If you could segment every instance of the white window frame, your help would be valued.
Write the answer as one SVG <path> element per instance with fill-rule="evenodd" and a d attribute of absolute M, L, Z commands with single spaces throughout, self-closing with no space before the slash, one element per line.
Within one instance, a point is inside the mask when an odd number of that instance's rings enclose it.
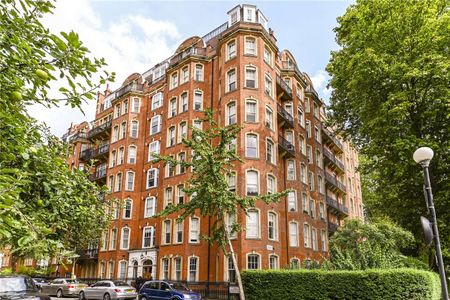
<path fill-rule="evenodd" d="M 201 90 L 198 89 L 194 91 L 193 102 L 193 107 L 194 111 L 201 111 L 203 110 L 204 94 L 202 90 Z"/>
<path fill-rule="evenodd" d="M 244 75 L 244 85 L 246 88 L 250 88 L 254 89 L 258 88 L 258 71 L 256 66 L 251 65 L 249 66 L 245 66 Z M 252 79 L 250 75 L 249 77 L 250 72 L 253 72 L 254 76 Z M 252 82 L 253 82 L 253 87 L 252 84 L 248 84 Z"/>
<path fill-rule="evenodd" d="M 162 107 L 163 103 L 163 93 L 161 92 L 159 92 L 152 96 L 151 109 L 152 110 L 158 109 L 158 108 Z"/>
<path fill-rule="evenodd" d="M 152 154 L 160 154 L 160 142 L 161 141 L 157 140 L 150 143 L 149 144 L 149 150 L 148 157 L 148 161 L 152 161 L 153 160 L 157 158 L 152 156 L 154 155 Z"/>
<path fill-rule="evenodd" d="M 127 226 L 123 227 L 122 227 L 121 231 L 121 235 L 120 250 L 128 250 L 129 248 L 131 236 L 131 228 Z M 125 233 L 124 235 L 125 230 L 128 230 L 128 236 L 126 242 L 127 242 L 125 247 L 124 245 L 125 241 L 124 239 Z"/>
<path fill-rule="evenodd" d="M 238 81 L 237 72 L 236 68 L 234 68 L 227 71 L 226 76 L 226 92 L 231 92 L 237 90 L 237 83 Z M 230 75 L 233 71 L 234 73 L 234 77 L 230 76 Z M 232 78 L 233 79 L 235 80 L 232 82 L 230 82 Z M 232 87 L 231 84 L 234 84 Z"/>
<path fill-rule="evenodd" d="M 161 132 L 162 124 L 162 119 L 161 115 L 156 115 L 151 118 L 150 127 L 150 135 L 153 135 Z M 156 128 L 156 131 L 154 132 L 153 133 L 153 128 Z"/>
<path fill-rule="evenodd" d="M 127 171 L 126 174 L 126 182 L 125 191 L 134 191 L 135 177 L 135 172 L 133 171 Z"/>
<path fill-rule="evenodd" d="M 274 211 L 268 211 L 267 215 L 268 219 L 267 223 L 268 233 L 268 239 L 272 241 L 278 241 L 279 239 L 279 219 L 278 214 Z M 270 230 L 271 216 L 273 216 L 275 217 L 273 221 L 274 222 L 273 227 L 273 237 L 270 237 Z"/>
<path fill-rule="evenodd" d="M 245 102 L 245 122 L 250 123 L 258 123 L 259 119 L 259 108 L 258 101 L 254 99 L 246 99 Z M 255 111 L 253 112 L 250 111 L 248 105 L 254 105 Z M 250 120 L 249 115 L 250 117 L 250 112 L 253 117 L 254 114 L 254 120 Z"/>
<path fill-rule="evenodd" d="M 170 89 L 173 89 L 177 87 L 178 85 L 178 71 L 174 72 L 170 75 Z"/>
<path fill-rule="evenodd" d="M 187 281 L 189 282 L 198 282 L 199 274 L 199 257 L 194 255 L 188 257 L 187 272 Z M 194 271 L 192 270 L 191 269 L 191 259 L 195 259 L 194 258 L 196 259 L 195 270 L 195 280 L 193 281 L 191 279 L 191 271 Z"/>
<path fill-rule="evenodd" d="M 289 224 L 289 247 L 298 247 L 299 245 L 299 233 L 298 222 L 292 221 L 290 221 Z M 295 232 L 291 232 L 294 227 L 295 225 Z M 294 241 L 294 237 L 295 235 L 295 239 Z"/>
<path fill-rule="evenodd" d="M 246 38 L 245 36 L 244 49 L 244 54 L 246 55 L 257 56 L 257 40 L 255 37 L 247 36 Z M 248 47 L 251 45 L 250 41 L 253 41 L 253 47 Z"/>
<path fill-rule="evenodd" d="M 235 39 L 228 41 L 226 48 L 227 53 L 226 54 L 227 60 L 229 60 L 235 57 L 236 57 L 237 49 L 237 43 Z M 233 48 L 231 47 L 232 45 L 233 47 Z M 231 51 L 232 50 L 234 51 Z"/>
<path fill-rule="evenodd" d="M 158 183 L 159 169 L 156 168 L 152 168 L 148 170 L 147 173 L 146 187 L 147 189 L 152 188 L 154 188 L 158 186 Z M 150 185 L 150 174 L 153 173 L 154 180 L 154 184 L 152 185 Z"/>
<path fill-rule="evenodd" d="M 137 147 L 134 145 L 130 145 L 128 148 L 127 163 L 130 164 L 134 164 L 136 163 L 137 153 Z M 134 151 L 134 155 L 133 156 L 133 151 Z M 133 148 L 134 150 L 132 150 Z"/>
<path fill-rule="evenodd" d="M 227 104 L 226 109 L 226 125 L 230 125 L 238 123 L 237 122 L 237 106 L 235 101 L 231 101 Z M 233 112 L 234 109 L 234 114 Z"/>
<path fill-rule="evenodd" d="M 144 212 L 144 218 L 149 218 L 154 216 L 156 212 L 156 197 L 154 196 L 148 196 L 150 197 L 146 197 L 145 201 Z M 149 206 L 149 203 L 151 203 L 151 206 Z M 150 210 L 150 214 L 149 212 Z"/>
<path fill-rule="evenodd" d="M 246 171 L 246 195 L 251 196 L 256 196 L 260 194 L 260 188 L 259 175 L 259 171 L 254 169 L 250 169 Z M 256 195 L 252 194 L 249 194 L 249 189 L 248 191 L 249 185 L 249 179 L 248 174 L 251 173 L 255 173 L 256 175 L 256 185 L 257 193 Z"/>
<path fill-rule="evenodd" d="M 289 212 L 293 212 L 298 211 L 298 206 L 297 191 L 295 190 L 291 190 L 293 191 L 289 191 L 286 197 L 287 197 L 288 206 L 288 210 Z"/>
<path fill-rule="evenodd" d="M 142 248 L 151 248 L 155 246 L 154 243 L 155 232 L 155 228 L 152 226 L 144 226 L 142 230 Z M 150 241 L 149 245 L 147 245 L 145 244 L 146 236 L 145 237 L 147 229 L 148 230 L 150 231 Z"/>
<path fill-rule="evenodd" d="M 247 270 L 251 270 L 249 267 L 249 260 L 250 256 L 256 256 L 258 258 L 257 261 L 258 267 L 255 269 L 256 268 L 252 268 L 252 269 L 259 270 L 262 268 L 261 263 L 261 256 L 260 254 L 253 251 L 254 252 L 248 253 L 246 255 L 246 268 Z"/>
<path fill-rule="evenodd" d="M 260 210 L 255 208 L 254 208 L 247 210 L 246 221 L 246 239 L 260 239 L 261 237 L 261 219 Z M 252 225 L 252 226 L 254 225 L 250 223 L 250 215 L 251 213 L 256 214 L 256 221 L 258 221 L 254 224 L 255 228 L 250 228 L 249 226 Z M 251 232 L 251 229 L 255 230 L 256 232 L 255 233 Z"/>
<path fill-rule="evenodd" d="M 200 242 L 200 227 L 201 229 L 200 222 L 200 218 L 195 216 L 189 218 L 189 244 L 199 244 Z M 197 231 L 195 228 L 193 228 L 193 221 L 194 219 L 198 221 Z M 194 232 L 196 231 L 197 233 Z"/>
<path fill-rule="evenodd" d="M 205 69 L 203 64 L 197 63 L 194 67 L 194 80 L 196 81 L 203 82 L 204 80 L 204 69 Z M 199 72 L 198 66 L 202 67 L 201 68 L 201 71 Z"/>
<path fill-rule="evenodd" d="M 259 138 L 258 134 L 254 133 L 250 132 L 252 133 L 246 133 L 245 136 L 245 157 L 248 158 L 258 159 L 259 157 Z M 256 137 L 256 143 L 255 148 L 256 146 L 255 154 L 254 156 L 250 155 L 249 154 L 249 136 Z M 253 150 L 253 147 L 252 148 Z"/>

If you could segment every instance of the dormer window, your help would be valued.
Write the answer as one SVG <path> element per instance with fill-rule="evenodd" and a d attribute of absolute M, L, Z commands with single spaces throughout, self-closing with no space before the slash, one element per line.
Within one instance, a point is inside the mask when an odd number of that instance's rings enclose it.
<path fill-rule="evenodd" d="M 238 21 L 237 16 L 237 11 L 233 12 L 232 11 L 231 18 L 231 24 L 233 24 L 237 22 Z"/>

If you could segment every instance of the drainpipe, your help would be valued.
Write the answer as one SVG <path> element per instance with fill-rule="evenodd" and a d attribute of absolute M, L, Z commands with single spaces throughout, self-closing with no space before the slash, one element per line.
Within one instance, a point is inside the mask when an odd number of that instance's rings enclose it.
<path fill-rule="evenodd" d="M 208 254 L 207 272 L 207 276 L 208 276 L 207 280 L 206 293 L 206 297 L 209 297 L 210 288 L 210 284 L 211 254 L 211 245 L 208 241 L 208 251 L 207 256 Z M 213 107 L 214 87 L 214 66 L 215 58 L 212 58 L 211 77 L 211 85 L 210 83 L 211 89 L 210 105 L 211 111 Z M 211 233 L 211 218 L 209 215 L 208 220 L 208 237 L 210 237 Z"/>

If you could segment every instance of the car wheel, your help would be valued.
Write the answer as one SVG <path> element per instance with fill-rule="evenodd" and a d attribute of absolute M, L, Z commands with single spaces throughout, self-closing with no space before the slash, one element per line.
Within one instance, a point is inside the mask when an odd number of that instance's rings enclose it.
<path fill-rule="evenodd" d="M 79 294 L 79 300 L 86 300 L 85 295 L 83 291 L 82 290 Z"/>
<path fill-rule="evenodd" d="M 139 299 L 142 300 L 146 300 L 148 299 L 144 296 L 143 296 Z"/>
<path fill-rule="evenodd" d="M 104 293 L 103 300 L 111 300 L 110 294 L 106 293 L 105 295 Z"/>
<path fill-rule="evenodd" d="M 58 298 L 62 298 L 63 297 L 63 293 L 61 289 L 59 289 L 56 294 L 57 299 Z"/>

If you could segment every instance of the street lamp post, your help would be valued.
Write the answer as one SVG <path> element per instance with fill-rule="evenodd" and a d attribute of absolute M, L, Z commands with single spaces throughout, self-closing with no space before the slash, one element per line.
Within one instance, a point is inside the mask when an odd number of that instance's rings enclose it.
<path fill-rule="evenodd" d="M 444 264 L 442 257 L 439 235 L 436 216 L 435 208 L 434 206 L 432 190 L 430 182 L 429 169 L 429 164 L 434 154 L 432 149 L 428 147 L 421 147 L 415 151 L 413 155 L 413 159 L 422 166 L 424 174 L 424 178 L 425 198 L 430 216 L 435 248 L 437 261 L 441 282 L 443 297 L 444 300 L 449 300 L 445 271 Z"/>

